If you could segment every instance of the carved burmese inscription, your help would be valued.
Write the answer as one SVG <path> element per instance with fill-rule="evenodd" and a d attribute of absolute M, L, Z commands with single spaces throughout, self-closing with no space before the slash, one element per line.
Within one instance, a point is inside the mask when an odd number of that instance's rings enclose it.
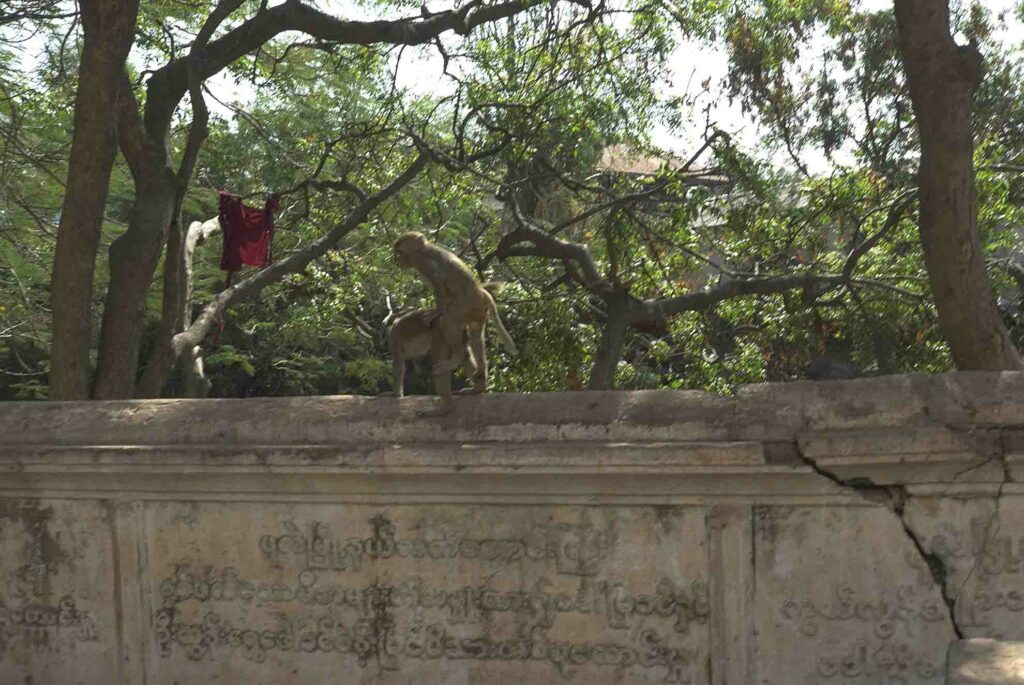
<path fill-rule="evenodd" d="M 921 531 L 922 544 L 941 559 L 947 570 L 947 584 L 955 602 L 957 622 L 966 637 L 985 637 L 1015 641 L 1024 640 L 1024 501 L 1004 495 L 998 499 L 981 497 L 973 500 L 945 498 L 922 498 L 912 501 L 907 513 L 915 528 Z"/>
<path fill-rule="evenodd" d="M 0 683 L 60 683 L 68 685 L 116 681 L 116 658 L 113 647 L 116 642 L 110 560 L 111 541 L 106 511 L 96 503 L 84 501 L 74 503 L 16 499 L 0 499 Z"/>
<path fill-rule="evenodd" d="M 863 683 L 879 684 L 942 683 L 943 663 L 947 643 L 955 638 L 945 604 L 931 577 L 915 567 L 915 549 L 893 513 L 883 508 L 788 507 L 755 507 L 754 532 L 758 645 L 758 671 L 763 685 L 794 685 L 798 683 Z"/>
<path fill-rule="evenodd" d="M 228 682 L 445 683 L 567 682 L 576 683 L 707 683 L 709 599 L 703 510 L 681 508 L 424 506 L 307 506 L 195 505 L 186 514 L 172 505 L 153 504 L 150 509 L 154 670 L 168 683 L 186 676 L 224 679 Z"/>

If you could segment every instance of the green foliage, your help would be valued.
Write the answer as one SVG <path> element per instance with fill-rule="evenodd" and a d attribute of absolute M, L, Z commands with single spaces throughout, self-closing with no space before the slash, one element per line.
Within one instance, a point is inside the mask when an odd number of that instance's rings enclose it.
<path fill-rule="evenodd" d="M 394 315 L 432 301 L 423 281 L 395 265 L 390 243 L 405 230 L 420 230 L 464 259 L 483 278 L 507 283 L 497 299 L 505 322 L 522 353 L 511 358 L 490 338 L 491 390 L 510 393 L 585 389 L 608 309 L 560 260 L 519 254 L 499 261 L 498 242 L 518 225 L 494 197 L 516 202 L 526 215 L 559 228 L 559 238 L 587 248 L 601 277 L 624 286 L 641 302 L 674 298 L 736 280 L 795 273 L 842 274 L 852 251 L 870 236 L 884 234 L 857 262 L 847 283 L 825 289 L 737 297 L 630 331 L 614 376 L 619 388 L 680 388 L 730 392 L 739 384 L 860 374 L 947 370 L 951 364 L 935 318 L 911 205 L 889 226 L 890 210 L 914 190 L 917 144 L 890 12 L 866 13 L 844 0 L 680 0 L 660 6 L 636 2 L 588 8 L 576 3 L 549 3 L 461 38 L 445 35 L 443 61 L 451 78 L 431 96 L 403 91 L 392 78 L 399 50 L 278 40 L 235 62 L 210 88 L 211 128 L 184 206 L 185 222 L 215 217 L 218 189 L 230 190 L 258 205 L 268 193 L 284 193 L 273 248 L 281 259 L 337 225 L 358 201 L 345 183 L 372 193 L 387 185 L 418 153 L 411 140 L 434 151 L 433 165 L 322 258 L 231 310 L 203 358 L 216 397 L 382 392 L 392 384 L 384 330 Z M 44 398 L 48 334 L 48 282 L 66 169 L 76 71 L 75 34 L 58 21 L 39 26 L 47 47 L 37 74 L 21 73 L 12 50 L 0 50 L 0 203 L 0 398 Z M 994 39 L 999 18 L 968 5 L 956 14 L 961 29 L 984 47 L 987 69 L 975 106 L 979 223 L 994 282 L 1015 337 L 1024 342 L 1024 310 L 1009 263 L 1019 251 L 1024 207 L 1024 61 Z M 765 135 L 752 150 L 718 138 L 698 164 L 729 180 L 728 186 L 689 187 L 671 169 L 680 165 L 649 141 L 654 125 L 681 120 L 681 102 L 664 97 L 670 56 L 682 38 L 725 46 L 731 61 L 725 92 L 757 119 Z M 132 74 L 141 74 L 184 52 L 214 2 L 143 2 Z M 218 235 L 196 250 L 193 301 L 195 313 L 223 288 Z M 133 205 L 133 185 L 120 165 L 112 180 L 103 245 L 120 233 Z M 601 160 L 610 147 L 671 163 L 649 174 L 608 171 Z M 143 358 L 152 350 L 161 312 L 158 277 L 148 303 Z M 359 11 L 410 13 L 420 4 L 403 0 L 363 0 Z M 410 393 L 432 392 L 428 365 L 416 360 L 408 379 Z M 186 104 L 178 110 L 171 149 L 180 156 L 192 112 Z M 807 153 L 820 153 L 835 163 L 826 174 L 809 171 Z M 231 16 L 222 31 L 255 14 L 261 3 L 250 0 Z M 102 256 L 97 277 L 97 305 L 107 284 Z M 608 200 L 632 195 L 644 199 L 600 210 Z M 235 103 L 224 84 L 236 86 L 245 97 Z"/>

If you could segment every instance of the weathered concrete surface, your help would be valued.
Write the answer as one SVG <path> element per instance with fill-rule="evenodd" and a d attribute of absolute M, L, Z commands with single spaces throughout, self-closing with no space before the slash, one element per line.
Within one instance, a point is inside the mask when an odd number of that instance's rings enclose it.
<path fill-rule="evenodd" d="M 674 392 L 592 393 L 460 398 L 452 417 L 417 419 L 428 399 L 314 398 L 0 405 L 0 683 L 311 684 L 689 683 L 693 684 L 942 683 L 947 643 L 961 636 L 1024 640 L 1024 375 L 975 373 L 747 387 L 733 398 Z"/>
<path fill-rule="evenodd" d="M 1024 682 L 1024 642 L 1009 642 L 978 638 L 951 642 L 947 659 L 947 684 L 952 685 L 1019 685 Z"/>

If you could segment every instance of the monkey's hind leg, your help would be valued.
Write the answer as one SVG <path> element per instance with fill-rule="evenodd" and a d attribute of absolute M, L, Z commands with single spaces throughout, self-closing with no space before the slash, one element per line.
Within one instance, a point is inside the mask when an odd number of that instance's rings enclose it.
<path fill-rule="evenodd" d="M 443 342 L 443 346 L 433 345 L 431 352 L 433 364 L 432 373 L 435 377 L 444 374 L 450 374 L 463 365 L 467 355 L 466 332 L 466 324 L 472 320 L 472 303 L 463 301 L 454 301 L 446 309 L 431 325 L 432 332 Z M 436 349 L 444 354 L 432 354 Z"/>
<path fill-rule="evenodd" d="M 452 382 L 451 373 L 438 373 L 434 370 L 433 379 L 436 393 L 440 398 L 440 403 L 436 408 L 418 411 L 417 416 L 432 417 L 442 416 L 451 412 L 454 407 L 452 388 Z M 431 328 L 431 342 L 430 355 L 432 360 L 444 358 L 452 351 L 441 329 L 440 321 L 436 321 Z M 465 343 L 459 345 L 465 355 Z"/>
<path fill-rule="evenodd" d="M 405 359 L 398 356 L 392 358 L 393 374 L 393 389 L 390 395 L 397 398 L 404 397 Z"/>
<path fill-rule="evenodd" d="M 456 394 L 470 395 L 483 393 L 486 389 L 488 377 L 488 364 L 485 347 L 485 324 L 471 324 L 468 328 L 467 333 L 469 350 L 468 351 L 468 359 L 475 363 L 473 369 L 468 368 L 468 364 L 464 366 L 466 376 L 471 382 L 470 386 L 461 390 Z"/>
<path fill-rule="evenodd" d="M 451 412 L 454 407 L 453 397 L 451 387 L 451 374 L 434 375 L 434 379 L 435 390 L 440 398 L 440 404 L 432 409 L 421 410 L 417 412 L 417 416 L 430 417 L 436 417 L 445 415 Z"/>
<path fill-rule="evenodd" d="M 436 377 L 440 375 L 450 374 L 457 369 L 463 366 L 466 359 L 466 352 L 463 348 L 461 352 L 453 354 L 450 358 L 444 359 L 433 365 L 432 370 L 432 374 Z"/>

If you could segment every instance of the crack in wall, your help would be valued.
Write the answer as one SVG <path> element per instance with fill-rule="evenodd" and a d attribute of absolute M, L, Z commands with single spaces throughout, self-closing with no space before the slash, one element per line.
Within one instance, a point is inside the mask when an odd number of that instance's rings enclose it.
<path fill-rule="evenodd" d="M 796 452 L 801 461 L 821 476 L 841 487 L 852 491 L 872 502 L 883 505 L 895 514 L 902 528 L 929 572 L 947 608 L 951 626 L 958 639 L 964 639 L 964 633 L 956 618 L 956 602 L 960 591 L 951 596 L 947 588 L 947 580 L 950 575 L 950 570 L 940 555 L 927 550 L 918 535 L 905 519 L 905 507 L 911 496 L 904 484 L 888 485 L 879 485 L 867 478 L 843 479 L 819 465 L 816 460 L 804 454 L 796 440 Z"/>
<path fill-rule="evenodd" d="M 998 519 L 1001 509 L 1003 492 L 1006 485 L 1014 481 L 1009 464 L 1005 457 L 1005 451 L 1001 450 L 993 458 L 983 463 L 982 466 L 990 463 L 994 460 L 998 460 L 1001 466 L 1002 474 L 1002 479 L 993 498 L 993 510 L 986 525 L 980 548 L 972 558 L 972 563 L 970 568 L 959 585 L 954 596 L 954 601 L 958 600 L 960 595 L 975 572 L 981 559 L 987 554 L 988 546 L 993 537 L 999 530 Z"/>
<path fill-rule="evenodd" d="M 964 639 L 965 635 L 957 620 L 956 613 L 956 605 L 960 592 L 950 595 L 947 582 L 950 574 L 950 570 L 940 555 L 934 552 L 929 552 L 925 547 L 920 538 L 907 521 L 905 515 L 905 507 L 910 498 L 910 494 L 903 485 L 893 486 L 893 492 L 897 495 L 893 498 L 891 509 L 897 516 L 904 531 L 928 569 L 931 576 L 938 588 L 943 601 L 947 607 L 952 627 L 958 639 Z"/>
<path fill-rule="evenodd" d="M 984 436 L 973 435 L 975 430 L 946 426 L 951 430 L 962 434 L 966 432 L 976 451 L 988 453 L 989 458 L 958 473 L 948 482 L 951 487 L 961 475 L 996 462 L 1000 464 L 1002 475 L 993 498 L 993 506 L 980 546 L 972 557 L 972 565 L 952 594 L 949 587 L 954 570 L 939 553 L 929 551 L 905 515 L 906 505 L 912 498 L 905 484 L 880 485 L 867 478 L 843 479 L 822 466 L 814 459 L 804 454 L 798 441 L 794 441 L 796 453 L 802 462 L 822 477 L 875 503 L 883 505 L 896 515 L 902 528 L 933 579 L 948 610 L 952 627 L 958 638 L 963 639 L 965 634 L 957 619 L 956 608 L 961 594 L 987 553 L 988 546 L 999 527 L 998 518 L 1001 510 L 1002 498 L 1006 485 L 1014 482 L 1010 465 L 1006 458 L 1006 446 L 1000 439 L 984 441 Z"/>

